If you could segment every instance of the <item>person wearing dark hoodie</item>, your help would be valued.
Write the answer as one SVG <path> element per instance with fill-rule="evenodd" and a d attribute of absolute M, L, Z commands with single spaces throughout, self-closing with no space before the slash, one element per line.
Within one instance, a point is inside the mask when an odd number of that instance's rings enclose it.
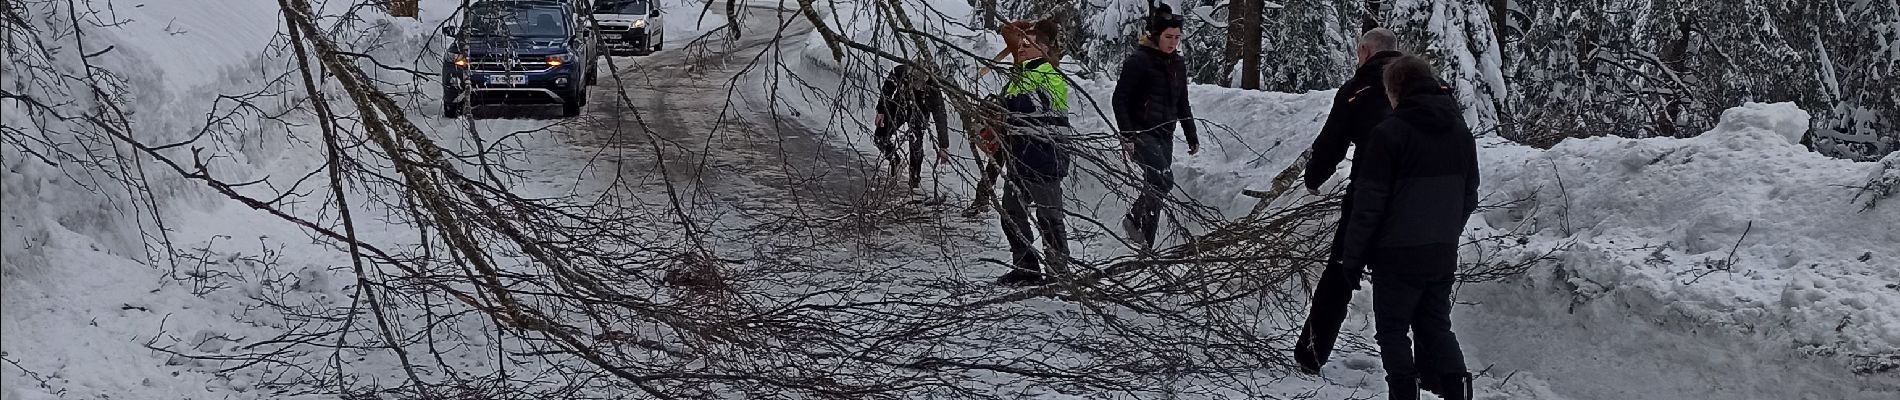
<path fill-rule="evenodd" d="M 937 162 L 942 163 L 948 159 L 948 134 L 947 117 L 942 94 L 926 73 L 915 70 L 911 65 L 899 64 L 893 68 L 882 84 L 875 117 L 874 143 L 887 161 L 894 176 L 901 175 L 899 150 L 894 140 L 903 127 L 908 126 L 908 183 L 911 189 L 920 187 L 923 156 L 923 131 L 927 120 L 934 121 Z"/>
<path fill-rule="evenodd" d="M 1372 128 L 1385 119 L 1391 107 L 1384 93 L 1383 73 L 1388 63 L 1404 55 L 1398 51 L 1398 38 L 1394 32 L 1382 27 L 1363 32 L 1355 48 L 1358 67 L 1353 75 L 1336 93 L 1331 111 L 1310 150 L 1304 178 L 1305 185 L 1311 195 L 1320 196 L 1319 188 L 1331 177 L 1352 147 L 1356 161 L 1364 149 L 1365 137 Z M 1329 357 L 1347 313 L 1353 290 L 1358 290 L 1363 270 L 1341 268 L 1341 242 L 1350 214 L 1342 213 L 1330 252 L 1312 300 L 1310 312 L 1294 349 L 1295 360 L 1307 373 L 1317 373 Z M 1359 168 L 1354 168 L 1347 187 L 1348 194 L 1352 189 L 1351 182 L 1357 182 Z M 1349 196 L 1343 201 L 1342 210 L 1350 210 L 1354 200 Z"/>
<path fill-rule="evenodd" d="M 1164 205 L 1163 199 L 1175 186 L 1171 170 L 1174 130 L 1179 125 L 1191 154 L 1199 153 L 1199 144 L 1196 126 L 1187 94 L 1187 77 L 1184 59 L 1178 52 L 1182 34 L 1183 19 L 1164 4 L 1155 7 L 1149 18 L 1147 34 L 1123 62 L 1119 81 L 1111 98 L 1124 154 L 1136 164 L 1142 180 L 1138 183 L 1139 196 L 1121 222 L 1125 236 L 1145 250 L 1153 245 Z"/>
<path fill-rule="evenodd" d="M 1355 49 L 1358 66 L 1352 77 L 1336 92 L 1334 103 L 1320 133 L 1312 144 L 1310 157 L 1305 170 L 1304 182 L 1309 191 L 1316 194 L 1323 184 L 1332 177 L 1340 163 L 1345 160 L 1349 146 L 1354 148 L 1354 160 L 1358 156 L 1366 135 L 1373 127 L 1384 120 L 1392 108 L 1383 94 L 1385 87 L 1381 78 L 1386 65 L 1405 54 L 1397 50 L 1398 38 L 1393 31 L 1383 28 L 1375 28 L 1362 34 Z"/>
<path fill-rule="evenodd" d="M 1069 259 L 1062 180 L 1068 176 L 1071 159 L 1067 149 L 1076 134 L 1069 120 L 1069 86 L 1066 77 L 1053 65 L 1058 28 L 1052 20 L 1041 20 L 1011 44 L 1016 67 L 1003 91 L 1001 101 L 1006 114 L 1002 135 L 1001 155 L 1004 163 L 1003 226 L 1012 256 L 1010 271 L 998 279 L 998 283 L 1009 285 L 1034 285 L 1046 283 L 1047 273 L 1065 273 Z M 1039 235 L 1045 251 L 1037 255 L 1034 244 Z"/>
<path fill-rule="evenodd" d="M 1343 241 L 1343 266 L 1350 269 L 1371 268 L 1376 336 L 1392 400 L 1416 400 L 1422 382 L 1432 382 L 1442 398 L 1460 400 L 1472 399 L 1471 382 L 1451 321 L 1452 294 L 1458 262 L 1458 249 L 1467 218 L 1476 210 L 1479 175 L 1475 141 L 1459 106 L 1425 59 L 1406 55 L 1391 62 L 1384 70 L 1384 94 L 1394 106 L 1392 113 L 1369 132 L 1355 160 L 1351 210 Z"/>

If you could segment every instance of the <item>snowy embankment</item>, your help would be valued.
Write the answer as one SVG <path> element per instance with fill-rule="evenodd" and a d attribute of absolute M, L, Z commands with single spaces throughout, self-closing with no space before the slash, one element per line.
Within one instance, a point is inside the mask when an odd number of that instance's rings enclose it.
<path fill-rule="evenodd" d="M 1486 211 L 1471 220 L 1466 263 L 1476 269 L 1549 257 L 1512 278 L 1460 286 L 1458 326 L 1474 369 L 1487 369 L 1479 385 L 1512 398 L 1628 398 L 1875 399 L 1900 395 L 1900 246 L 1900 210 L 1891 201 L 1869 210 L 1853 198 L 1880 164 L 1833 159 L 1808 151 L 1795 143 L 1808 125 L 1807 114 L 1786 104 L 1750 105 L 1729 111 L 1718 128 L 1694 139 L 1575 139 L 1546 151 L 1494 139 L 1481 141 Z M 1295 161 L 1322 125 L 1332 92 L 1285 94 L 1196 86 L 1190 89 L 1207 149 L 1195 156 L 1175 146 L 1177 192 L 1232 218 L 1244 215 L 1257 201 L 1239 194 L 1241 189 L 1267 189 L 1273 177 Z M 783 85 L 792 98 L 780 113 L 794 114 L 843 144 L 869 154 L 869 95 L 837 89 L 871 89 L 887 63 L 836 63 L 815 33 L 790 68 L 818 82 L 818 94 Z M 1108 133 L 1106 100 L 1114 81 L 1078 81 L 1072 96 L 1078 129 L 1085 134 Z M 1100 181 L 1085 175 L 1069 180 L 1070 208 L 1109 222 L 1127 208 Z M 1377 355 L 1349 349 L 1326 372 L 1335 384 L 1378 388 Z M 972 173 L 961 167 L 937 173 L 943 191 L 968 196 Z M 1348 328 L 1369 339 L 1369 296 L 1361 294 Z M 1001 85 L 964 74 L 951 78 L 988 93 Z M 1079 244 L 1080 252 L 1114 252 L 1116 247 Z M 1099 139 L 1083 145 L 1101 151 L 1114 143 Z M 1504 385 L 1527 380 L 1544 382 L 1530 386 Z M 959 138 L 952 149 L 968 149 Z"/>
<path fill-rule="evenodd" d="M 1889 204 L 1867 210 L 1853 196 L 1880 164 L 1833 159 L 1808 151 L 1795 143 L 1808 125 L 1807 114 L 1786 104 L 1750 105 L 1730 110 L 1716 129 L 1692 139 L 1575 139 L 1547 151 L 1489 139 L 1482 150 L 1485 205 L 1497 207 L 1472 220 L 1466 263 L 1514 263 L 1551 254 L 1519 277 L 1460 287 L 1459 301 L 1474 303 L 1461 309 L 1457 325 L 1475 365 L 1525 372 L 1548 382 L 1554 393 L 1573 398 L 1641 398 L 1876 399 L 1900 395 L 1900 256 L 1900 210 Z M 1192 157 L 1176 149 L 1181 192 L 1232 213 L 1252 206 L 1253 200 L 1232 193 L 1243 187 L 1261 189 L 1308 144 L 1330 99 L 1326 92 L 1297 96 L 1196 87 L 1193 92 L 1198 117 L 1235 130 L 1232 138 L 1213 138 L 1217 151 L 1240 143 L 1271 148 L 1257 158 L 1224 151 Z M 1525 242 L 1498 244 L 1477 239 L 1510 235 L 1515 231 Z M 1359 296 L 1355 314 L 1369 314 L 1368 296 Z"/>
<path fill-rule="evenodd" d="M 223 201 L 148 159 L 139 164 L 122 157 L 89 168 L 83 158 L 118 153 L 132 158 L 129 147 L 112 145 L 81 123 L 31 118 L 19 103 L 0 104 L 8 126 L 25 126 L 34 135 L 62 145 L 33 149 L 43 153 L 58 147 L 83 159 L 41 160 L 12 145 L 0 146 L 6 169 L 0 173 L 0 203 L 5 210 L 3 308 L 0 339 L 8 363 L 0 374 L 0 397 L 17 400 L 68 397 L 154 398 L 257 397 L 251 386 L 259 372 L 224 373 L 195 361 L 172 357 L 145 347 L 184 343 L 182 350 L 216 352 L 238 338 L 269 338 L 281 320 L 236 321 L 246 302 L 264 284 L 302 282 L 282 300 L 335 299 L 335 285 L 316 285 L 329 280 L 320 257 L 282 259 L 281 248 L 266 236 L 295 242 L 302 234 Z M 101 18 L 123 21 L 108 29 L 84 23 L 85 48 L 55 53 L 53 63 L 83 76 L 76 54 L 104 51 L 90 63 L 123 79 L 130 134 L 149 143 L 173 143 L 206 129 L 223 144 L 206 148 L 208 170 L 235 180 L 273 175 L 272 165 L 321 157 L 306 144 L 289 142 L 280 124 L 263 134 L 222 136 L 230 130 L 256 130 L 268 124 L 216 96 L 256 91 L 284 68 L 263 53 L 280 25 L 275 2 L 228 0 L 122 5 Z M 63 112 L 74 113 L 95 101 L 78 81 L 9 73 L 9 83 L 28 81 L 17 87 L 38 98 L 81 102 Z M 124 171 L 139 171 L 143 186 L 118 182 Z M 195 259 L 166 255 L 167 241 Z M 9 71 L 19 64 L 44 60 L 7 58 Z M 44 33 L 58 20 L 34 20 Z M 190 158 L 183 148 L 172 154 Z"/>
<path fill-rule="evenodd" d="M 291 316 L 260 304 L 268 302 L 321 315 L 352 306 L 354 279 L 347 254 L 291 223 L 237 203 L 118 143 L 81 122 L 34 117 L 17 101 L 4 100 L 0 108 L 8 127 L 23 127 L 36 142 L 0 144 L 0 224 L 1 294 L 0 321 L 0 399 L 68 398 L 281 399 L 300 388 L 267 386 L 270 381 L 313 378 L 306 373 L 325 370 L 336 354 L 350 380 L 400 383 L 402 374 L 389 351 L 365 348 L 339 350 L 270 339 L 294 330 L 336 329 L 339 321 Z M 291 69 L 294 57 L 282 44 L 283 21 L 277 2 L 249 0 L 162 1 L 136 4 L 95 0 L 79 3 L 82 18 L 99 18 L 98 24 L 82 23 L 84 47 L 61 49 L 48 60 L 35 53 L 8 53 L 3 86 L 51 103 L 64 115 L 83 115 L 97 102 L 77 77 L 87 76 L 78 55 L 85 52 L 103 81 L 122 86 L 129 135 L 146 144 L 168 144 L 201 137 L 190 146 L 162 150 L 169 158 L 200 161 L 217 180 L 255 183 L 237 188 L 241 194 L 261 199 L 304 198 L 281 205 L 286 213 L 334 224 L 328 188 L 308 176 L 323 164 L 324 151 L 314 118 L 304 108 L 304 90 Z M 406 107 L 417 124 L 451 146 L 471 146 L 461 135 L 468 121 L 440 120 L 436 81 L 376 67 L 376 62 L 432 73 L 439 69 L 444 40 L 435 32 L 463 0 L 423 0 L 421 20 L 392 18 L 357 9 L 363 21 L 341 27 L 336 39 L 377 59 L 358 62 Z M 390 195 L 387 188 L 353 188 L 349 195 L 362 239 L 392 248 L 413 243 L 416 236 L 374 200 Z M 535 368 L 492 357 L 500 343 L 493 335 L 469 334 L 445 355 L 458 376 L 499 368 Z M 690 40 L 722 18 L 716 13 L 700 19 L 697 1 L 665 0 L 671 42 Z M 64 1 L 29 5 L 39 32 L 71 32 Z M 478 122 L 481 129 L 503 132 L 544 127 L 547 121 Z M 426 329 L 467 332 L 492 331 L 492 327 L 466 320 Z M 352 11 L 350 2 L 330 2 L 319 12 L 334 15 Z M 355 111 L 342 96 L 332 96 L 333 107 L 347 115 Z M 261 354 L 291 364 L 270 361 L 234 369 Z M 69 46 L 72 37 L 44 38 L 49 46 Z M 170 351 L 230 359 L 223 361 L 175 356 Z M 54 66 L 63 77 L 20 65 Z"/>
<path fill-rule="evenodd" d="M 1482 154 L 1488 205 L 1525 200 L 1487 213 L 1471 223 L 1481 231 L 1514 229 L 1531 235 L 1530 249 L 1557 248 L 1554 259 L 1519 277 L 1493 284 L 1466 285 L 1459 298 L 1479 302 L 1462 313 L 1461 330 L 1477 354 L 1507 367 L 1537 371 L 1563 392 L 1581 398 L 1629 398 L 1885 399 L 1900 395 L 1900 242 L 1900 210 L 1890 203 L 1869 209 L 1853 197 L 1880 164 L 1832 159 L 1808 151 L 1796 143 L 1809 125 L 1808 115 L 1788 104 L 1750 104 L 1727 111 L 1716 129 L 1691 139 L 1575 138 L 1545 152 L 1494 141 Z"/>
<path fill-rule="evenodd" d="M 1750 105 L 1730 110 L 1716 129 L 1693 139 L 1578 138 L 1546 151 L 1492 139 L 1481 150 L 1484 204 L 1494 209 L 1472 219 L 1465 263 L 1514 263 L 1551 255 L 1518 277 L 1460 287 L 1458 325 L 1474 366 L 1495 367 L 1493 377 L 1520 372 L 1546 381 L 1555 394 L 1577 399 L 1624 398 L 1885 399 L 1900 394 L 1900 231 L 1900 210 L 1891 202 L 1869 210 L 1853 198 L 1880 164 L 1833 159 L 1809 151 L 1796 143 L 1808 124 L 1808 115 L 1788 104 Z M 1267 189 L 1271 177 L 1299 156 L 1321 124 L 1331 92 L 1291 95 L 1199 87 L 1191 89 L 1199 117 L 1234 133 L 1206 139 L 1214 152 L 1191 156 L 1176 147 L 1178 192 L 1238 216 L 1255 202 L 1237 194 L 1239 188 Z M 1354 309 L 1356 322 L 1370 312 L 1369 296 L 1361 295 Z M 1083 85 L 1092 93 L 1107 93 L 1112 84 Z M 1522 237 L 1523 243 L 1502 243 L 1479 238 Z"/>

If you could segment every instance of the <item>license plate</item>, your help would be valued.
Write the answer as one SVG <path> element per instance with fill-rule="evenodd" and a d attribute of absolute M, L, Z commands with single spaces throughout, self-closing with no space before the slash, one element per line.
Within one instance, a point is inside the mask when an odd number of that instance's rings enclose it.
<path fill-rule="evenodd" d="M 518 85 L 526 83 L 526 75 L 488 75 L 487 78 L 489 84 L 501 84 Z"/>

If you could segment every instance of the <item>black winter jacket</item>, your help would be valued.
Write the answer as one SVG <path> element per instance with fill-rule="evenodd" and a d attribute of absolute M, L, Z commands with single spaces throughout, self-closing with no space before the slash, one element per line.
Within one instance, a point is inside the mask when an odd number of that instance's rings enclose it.
<path fill-rule="evenodd" d="M 1164 136 L 1172 134 L 1178 121 L 1189 146 L 1198 146 L 1197 128 L 1187 94 L 1187 80 L 1184 59 L 1176 53 L 1164 53 L 1152 46 L 1140 45 L 1124 59 L 1118 83 L 1113 94 L 1112 103 L 1118 127 L 1125 139 L 1132 139 L 1132 135 L 1145 134 Z"/>
<path fill-rule="evenodd" d="M 936 140 L 940 148 L 948 145 L 947 128 L 948 118 L 941 89 L 933 82 L 927 80 L 921 87 L 914 89 L 906 88 L 910 66 L 901 64 L 896 66 L 882 82 L 876 113 L 886 117 L 887 123 L 898 124 L 910 122 L 914 118 L 926 116 L 933 120 L 936 130 Z"/>
<path fill-rule="evenodd" d="M 1382 51 L 1370 57 L 1338 91 L 1330 113 L 1321 131 L 1311 146 L 1312 154 L 1305 169 L 1304 181 L 1308 188 L 1316 190 L 1330 178 L 1344 159 L 1349 145 L 1354 147 L 1353 159 L 1357 160 L 1362 155 L 1367 134 L 1391 112 L 1391 105 L 1385 94 L 1383 79 L 1385 66 L 1405 54 L 1397 51 Z M 1350 177 L 1356 182 L 1359 175 L 1357 167 Z"/>
<path fill-rule="evenodd" d="M 1350 269 L 1370 264 L 1376 273 L 1417 274 L 1447 274 L 1455 272 L 1460 235 L 1470 214 L 1476 210 L 1479 179 L 1475 140 L 1449 90 L 1436 82 L 1424 82 L 1398 90 L 1400 101 L 1389 117 L 1373 129 L 1355 160 L 1352 208 L 1346 222 L 1343 260 Z"/>

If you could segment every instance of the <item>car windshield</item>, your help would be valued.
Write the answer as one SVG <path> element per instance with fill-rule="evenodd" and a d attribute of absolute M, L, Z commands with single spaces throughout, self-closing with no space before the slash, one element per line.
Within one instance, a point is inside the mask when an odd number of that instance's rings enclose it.
<path fill-rule="evenodd" d="M 470 7 L 466 23 L 468 34 L 474 36 L 541 37 L 565 37 L 567 33 L 565 13 L 559 7 L 534 7 L 478 6 Z"/>
<path fill-rule="evenodd" d="M 649 4 L 648 0 L 598 0 L 594 13 L 599 14 L 647 15 Z"/>

